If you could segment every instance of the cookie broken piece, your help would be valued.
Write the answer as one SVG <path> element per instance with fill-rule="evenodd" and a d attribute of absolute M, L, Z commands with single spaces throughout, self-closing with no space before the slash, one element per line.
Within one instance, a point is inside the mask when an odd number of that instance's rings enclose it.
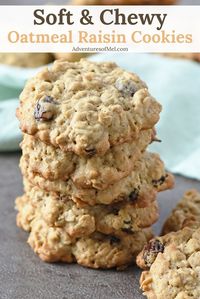
<path fill-rule="evenodd" d="M 200 299 L 200 278 L 199 274 L 200 264 L 200 224 L 196 223 L 192 228 L 186 227 L 179 231 L 170 233 L 164 236 L 151 240 L 150 243 L 159 242 L 159 250 L 155 251 L 151 245 L 145 246 L 142 252 L 138 255 L 137 260 L 138 266 L 147 270 L 141 273 L 140 284 L 145 296 L 149 299 L 188 299 Z M 146 258 L 148 255 L 148 261 Z"/>
<path fill-rule="evenodd" d="M 142 130 L 151 129 L 158 121 L 161 110 L 161 106 L 150 94 L 145 83 L 135 74 L 125 71 L 113 63 L 97 63 L 84 60 L 76 62 L 61 61 L 57 60 L 50 69 L 45 69 L 39 73 L 32 79 L 28 81 L 20 97 L 20 105 L 17 111 L 17 116 L 20 122 L 21 130 L 25 133 L 35 136 L 44 142 L 59 147 L 64 151 L 72 151 L 79 155 L 88 157 L 95 155 L 103 155 L 113 146 L 126 142 L 130 142 L 139 137 Z M 50 104 L 43 101 L 48 98 L 54 100 Z"/>

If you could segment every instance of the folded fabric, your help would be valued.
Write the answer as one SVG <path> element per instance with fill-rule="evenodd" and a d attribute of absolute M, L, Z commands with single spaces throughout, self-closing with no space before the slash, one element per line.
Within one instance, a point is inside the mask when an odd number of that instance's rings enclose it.
<path fill-rule="evenodd" d="M 170 171 L 194 178 L 200 179 L 200 100 L 199 92 L 200 80 L 200 64 L 190 61 L 178 59 L 173 59 L 151 54 L 124 54 L 105 53 L 91 56 L 90 59 L 94 61 L 114 61 L 123 68 L 136 73 L 146 82 L 152 95 L 163 105 L 163 111 L 161 114 L 161 119 L 157 127 L 158 136 L 162 141 L 162 143 L 153 143 L 150 149 L 159 153 Z M 15 117 L 15 110 L 18 100 L 9 100 L 5 102 L 0 102 L 1 123 L 0 138 L 0 150 L 13 150 L 19 148 L 20 134 L 18 127 L 18 123 Z M 15 87 L 22 87 L 24 83 L 29 76 L 34 74 L 36 70 L 22 71 L 18 68 L 15 68 L 15 72 L 11 75 L 16 78 L 15 83 Z M 1 78 L 0 84 L 4 82 Z M 2 77 L 0 68 L 0 78 Z"/>

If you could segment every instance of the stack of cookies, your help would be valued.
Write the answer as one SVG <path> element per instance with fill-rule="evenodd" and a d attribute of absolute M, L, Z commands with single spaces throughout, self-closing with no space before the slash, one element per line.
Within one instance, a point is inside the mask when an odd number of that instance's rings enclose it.
<path fill-rule="evenodd" d="M 156 198 L 158 192 L 171 188 L 173 184 L 173 176 L 165 171 L 164 165 L 157 154 L 146 152 L 147 146 L 156 139 L 154 125 L 158 122 L 161 105 L 149 94 L 146 84 L 136 75 L 123 70 L 113 63 L 96 63 L 85 60 L 73 63 L 57 60 L 50 69 L 44 69 L 34 78 L 28 81 L 20 97 L 20 106 L 16 112 L 24 135 L 22 146 L 23 153 L 20 164 L 23 176 L 25 194 L 16 200 L 16 205 L 19 212 L 17 216 L 17 225 L 30 232 L 28 243 L 43 261 L 51 261 L 76 262 L 82 265 L 94 268 L 102 268 L 119 267 L 135 261 L 135 257 L 145 244 L 152 236 L 151 225 L 157 220 L 159 213 Z"/>

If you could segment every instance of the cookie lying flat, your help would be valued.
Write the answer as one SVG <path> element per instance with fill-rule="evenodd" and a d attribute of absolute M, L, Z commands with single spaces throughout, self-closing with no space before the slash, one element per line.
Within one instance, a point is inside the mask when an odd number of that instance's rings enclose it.
<path fill-rule="evenodd" d="M 151 153 L 145 152 L 140 160 L 137 161 L 133 170 L 130 175 L 122 179 L 118 182 L 108 187 L 110 188 L 103 190 L 98 190 L 94 188 L 88 189 L 81 189 L 76 187 L 70 178 L 66 181 L 59 180 L 53 181 L 47 180 L 37 174 L 32 172 L 29 168 L 29 166 L 22 156 L 20 166 L 24 177 L 25 187 L 25 191 L 27 191 L 27 180 L 36 186 L 38 186 L 43 190 L 55 192 L 74 201 L 80 206 L 84 204 L 94 205 L 97 204 L 106 204 L 106 205 L 123 200 L 134 201 L 137 199 L 145 202 L 148 197 L 148 202 L 155 199 L 156 193 L 173 187 L 173 176 L 165 172 L 164 165 L 160 159 L 159 155 Z"/>
<path fill-rule="evenodd" d="M 180 58 L 187 59 L 195 61 L 200 62 L 200 53 L 163 53 L 161 54 L 172 58 Z"/>
<path fill-rule="evenodd" d="M 0 53 L 0 63 L 5 64 L 17 66 L 22 67 L 32 67 L 30 68 L 36 67 L 47 64 L 53 61 L 53 57 L 51 54 L 45 53 Z"/>
<path fill-rule="evenodd" d="M 85 188 L 89 188 L 93 187 L 99 189 L 106 189 L 110 185 L 118 181 L 124 177 L 130 174 L 134 167 L 135 162 L 139 159 L 146 148 L 152 140 L 155 131 L 150 129 L 141 132 L 141 136 L 136 140 L 131 143 L 126 143 L 112 147 L 103 157 L 95 156 L 90 158 L 80 157 L 72 152 L 64 152 L 60 149 L 49 145 L 47 145 L 31 136 L 26 134 L 22 143 L 21 146 L 23 154 L 23 158 L 29 166 L 30 171 L 38 174 L 46 179 L 53 180 L 59 179 L 64 180 L 71 178 L 74 184 L 78 187 Z"/>
<path fill-rule="evenodd" d="M 75 261 L 84 266 L 94 268 L 109 268 L 123 266 L 134 262 L 136 255 L 141 249 L 147 240 L 152 237 L 152 233 L 150 229 L 138 232 L 132 235 L 128 235 L 122 238 L 95 233 L 90 236 L 86 236 L 81 238 L 73 238 L 68 235 L 64 228 L 60 227 L 49 227 L 44 220 L 39 220 L 35 219 L 31 225 L 31 231 L 28 242 L 33 249 L 39 256 L 43 260 L 49 262 L 56 262 L 60 261 L 70 263 Z"/>
<path fill-rule="evenodd" d="M 27 231 L 31 231 L 31 224 L 34 219 L 44 219 L 49 226 L 61 227 L 72 237 L 81 237 L 89 235 L 96 231 L 106 234 L 113 234 L 119 236 L 126 235 L 150 226 L 158 219 L 159 215 L 158 206 L 156 201 L 150 202 L 148 206 L 144 208 L 137 207 L 137 203 L 132 203 L 124 202 L 108 206 L 102 205 L 97 205 L 93 207 L 78 208 L 74 202 L 64 198 L 56 196 L 54 193 L 48 193 L 36 187 L 32 187 L 32 189 L 24 195 L 16 199 L 16 207 L 19 212 L 17 216 L 17 225 Z"/>
<path fill-rule="evenodd" d="M 200 193 L 196 190 L 188 190 L 172 212 L 166 221 L 163 228 L 163 234 L 165 234 L 173 231 L 177 231 L 187 225 L 192 221 L 196 221 L 200 222 Z"/>
<path fill-rule="evenodd" d="M 185 228 L 177 232 L 170 233 L 162 237 L 158 237 L 150 241 L 148 245 L 145 246 L 143 250 L 137 258 L 137 264 L 143 268 L 149 268 L 149 270 L 142 273 L 140 280 L 141 287 L 148 299 L 199 299 L 200 297 L 200 228 L 197 229 L 193 228 Z"/>
<path fill-rule="evenodd" d="M 79 155 L 89 156 L 98 155 L 104 155 L 111 146 L 124 143 L 138 138 L 142 130 L 153 128 L 159 119 L 159 114 L 161 110 L 161 106 L 156 100 L 152 98 L 148 91 L 145 83 L 136 75 L 123 70 L 113 63 L 97 63 L 84 60 L 72 63 L 58 60 L 54 64 L 51 69 L 45 69 L 32 79 L 28 81 L 20 97 L 20 106 L 17 110 L 17 115 L 20 122 L 20 126 L 22 131 L 31 135 L 35 135 L 44 142 L 49 143 L 66 151 L 72 151 Z"/>
<path fill-rule="evenodd" d="M 71 53 L 54 53 L 55 59 L 60 59 L 65 60 L 71 62 L 79 61 L 80 59 L 90 55 L 90 53 L 86 53 L 78 52 L 80 53 L 75 52 L 77 53 L 73 52 L 69 52 Z"/>

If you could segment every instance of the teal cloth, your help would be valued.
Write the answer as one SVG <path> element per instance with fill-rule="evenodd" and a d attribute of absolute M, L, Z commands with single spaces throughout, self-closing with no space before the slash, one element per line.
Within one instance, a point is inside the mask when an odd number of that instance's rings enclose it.
<path fill-rule="evenodd" d="M 168 170 L 193 178 L 200 179 L 200 85 L 200 65 L 194 62 L 178 59 L 173 59 L 156 55 L 148 54 L 119 54 L 108 53 L 90 56 L 92 61 L 114 61 L 122 67 L 136 73 L 148 84 L 151 94 L 162 104 L 163 108 L 160 121 L 157 127 L 158 136 L 162 141 L 162 143 L 154 143 L 150 146 L 150 150 L 158 152 L 164 161 Z M 9 100 L 5 102 L 0 102 L 1 123 L 0 140 L 0 150 L 11 150 L 18 149 L 20 135 L 14 111 L 17 104 L 17 100 Z M 11 74 L 9 69 L 9 76 L 18 77 L 17 84 L 15 79 L 15 88 L 23 88 L 24 83 L 30 74 L 34 74 L 35 70 L 23 71 L 19 77 L 17 71 Z M 5 85 L 5 80 L 0 80 L 1 85 L 1 81 Z"/>
<path fill-rule="evenodd" d="M 18 99 L 8 99 L 10 100 L 5 100 L 0 102 L 0 151 L 8 151 L 19 149 L 19 144 L 21 140 L 21 133 L 19 129 L 19 125 L 17 120 L 15 116 L 15 112 L 18 105 Z"/>
<path fill-rule="evenodd" d="M 24 85 L 27 80 L 28 79 L 32 77 L 39 71 L 44 67 L 30 68 L 23 68 L 15 66 L 11 66 L 2 64 L 0 64 L 0 86 L 4 86 L 8 88 L 15 89 L 22 89 Z"/>

